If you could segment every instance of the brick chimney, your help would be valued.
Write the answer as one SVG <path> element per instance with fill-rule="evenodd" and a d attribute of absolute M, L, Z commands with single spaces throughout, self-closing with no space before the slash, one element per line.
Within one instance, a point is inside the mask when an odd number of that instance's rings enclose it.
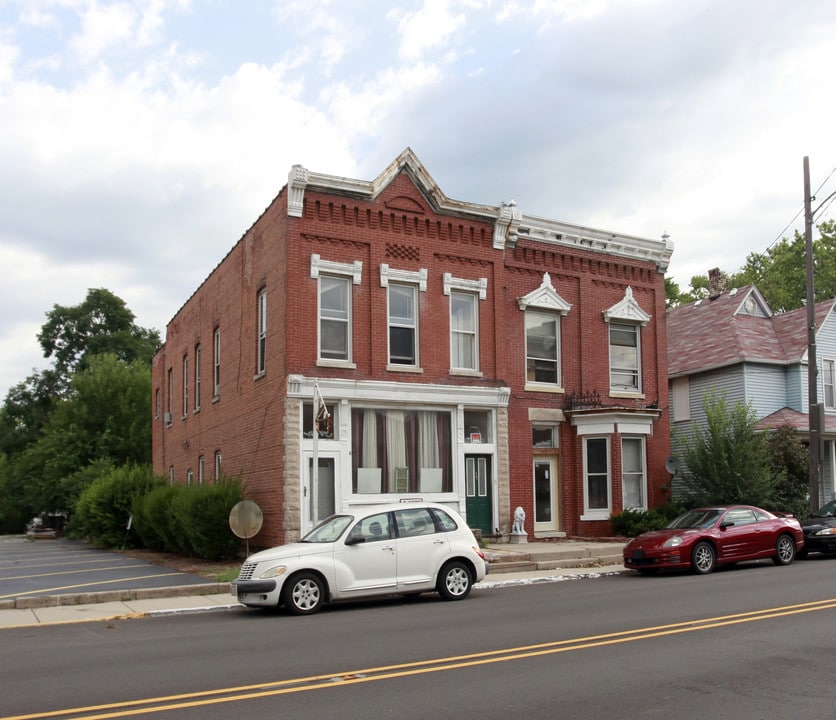
<path fill-rule="evenodd" d="M 724 273 L 721 272 L 719 268 L 715 268 L 708 271 L 709 287 L 709 299 L 716 299 L 726 288 L 726 283 L 727 279 Z"/>

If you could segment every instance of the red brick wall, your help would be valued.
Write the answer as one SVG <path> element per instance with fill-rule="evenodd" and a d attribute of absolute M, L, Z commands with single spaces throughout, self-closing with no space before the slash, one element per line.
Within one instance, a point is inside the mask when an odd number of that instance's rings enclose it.
<path fill-rule="evenodd" d="M 599 392 L 605 404 L 618 404 L 609 397 L 608 327 L 602 312 L 622 300 L 629 285 L 638 304 L 653 317 L 641 331 L 643 392 L 647 403 L 657 400 L 662 413 L 646 443 L 650 504 L 664 501 L 659 485 L 669 480 L 663 464 L 670 450 L 664 327 L 664 280 L 653 263 L 610 257 L 582 249 L 557 247 L 522 238 L 514 250 L 493 249 L 491 222 L 437 215 L 405 171 L 372 201 L 306 190 L 303 218 L 287 217 L 285 190 L 277 197 L 169 323 L 165 345 L 154 358 L 153 381 L 165 399 L 166 369 L 173 368 L 175 409 L 170 429 L 158 417 L 154 424 L 154 469 L 164 475 L 173 464 L 177 482 L 184 482 L 188 467 L 197 472 L 197 456 L 205 455 L 207 479 L 212 476 L 214 451 L 222 450 L 224 473 L 243 477 L 248 496 L 260 505 L 265 515 L 265 531 L 255 540 L 264 545 L 282 541 L 285 468 L 282 454 L 284 406 L 287 374 L 428 383 L 510 386 L 509 429 L 511 509 L 520 504 L 533 519 L 531 426 L 528 407 L 562 408 L 564 395 L 525 391 L 525 317 L 516 301 L 538 287 L 548 271 L 556 292 L 573 307 L 561 321 L 562 376 L 566 392 Z M 362 283 L 352 288 L 354 370 L 317 366 L 317 280 L 311 277 L 311 254 L 342 263 L 363 262 Z M 427 291 L 419 293 L 420 372 L 387 372 L 387 291 L 380 283 L 380 264 L 400 270 L 428 269 Z M 487 299 L 479 302 L 480 378 L 449 374 L 449 298 L 443 294 L 442 273 L 468 279 L 488 278 Z M 561 521 L 569 535 L 609 535 L 609 522 L 579 522 L 583 511 L 582 442 L 568 421 L 560 425 Z M 189 352 L 191 364 L 196 342 L 202 345 L 203 385 L 201 410 L 182 419 L 179 411 L 182 355 Z M 267 372 L 256 380 L 256 296 L 266 286 L 268 311 Z M 221 328 L 221 390 L 219 400 L 212 402 L 212 337 L 215 326 Z M 620 510 L 620 444 L 616 435 L 612 440 L 613 510 Z"/>

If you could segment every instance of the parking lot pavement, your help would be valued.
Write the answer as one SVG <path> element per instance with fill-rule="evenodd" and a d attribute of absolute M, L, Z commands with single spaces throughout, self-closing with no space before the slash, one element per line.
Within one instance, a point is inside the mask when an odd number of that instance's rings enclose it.
<path fill-rule="evenodd" d="M 0 606 L 6 601 L 24 598 L 110 591 L 151 589 L 155 588 L 205 585 L 207 579 L 148 563 L 121 553 L 96 548 L 84 543 L 62 538 L 39 539 L 33 540 L 24 536 L 0 536 Z"/>

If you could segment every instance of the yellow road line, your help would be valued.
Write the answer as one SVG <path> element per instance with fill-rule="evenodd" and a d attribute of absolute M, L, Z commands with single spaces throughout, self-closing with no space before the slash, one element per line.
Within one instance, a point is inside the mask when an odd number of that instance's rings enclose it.
<path fill-rule="evenodd" d="M 39 720 L 72 715 L 74 720 L 104 720 L 153 713 L 309 691 L 452 670 L 606 646 L 722 627 L 836 608 L 836 598 L 825 600 L 687 621 L 591 636 L 455 656 L 270 682 L 123 702 L 5 717 L 0 720 Z M 86 715 L 80 713 L 99 713 Z"/>

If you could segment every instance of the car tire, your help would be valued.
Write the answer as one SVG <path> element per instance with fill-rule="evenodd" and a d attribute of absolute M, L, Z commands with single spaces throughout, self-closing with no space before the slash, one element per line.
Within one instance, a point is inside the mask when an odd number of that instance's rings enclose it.
<path fill-rule="evenodd" d="M 716 563 L 716 552 L 713 546 L 708 541 L 701 541 L 696 544 L 692 551 L 691 564 L 693 572 L 700 574 L 709 574 L 714 570 Z"/>
<path fill-rule="evenodd" d="M 460 561 L 451 561 L 443 566 L 439 574 L 437 582 L 437 591 L 442 598 L 446 600 L 460 600 L 464 599 L 469 595 L 473 582 L 471 572 L 467 565 Z"/>
<path fill-rule="evenodd" d="M 310 615 L 320 610 L 325 601 L 325 585 L 318 575 L 308 572 L 304 572 L 293 576 L 285 582 L 282 592 L 282 599 L 285 607 L 292 615 Z"/>
<path fill-rule="evenodd" d="M 772 559 L 776 565 L 788 565 L 792 563 L 796 555 L 796 546 L 792 537 L 785 533 L 779 536 L 776 542 L 775 550 L 775 554 Z"/>

